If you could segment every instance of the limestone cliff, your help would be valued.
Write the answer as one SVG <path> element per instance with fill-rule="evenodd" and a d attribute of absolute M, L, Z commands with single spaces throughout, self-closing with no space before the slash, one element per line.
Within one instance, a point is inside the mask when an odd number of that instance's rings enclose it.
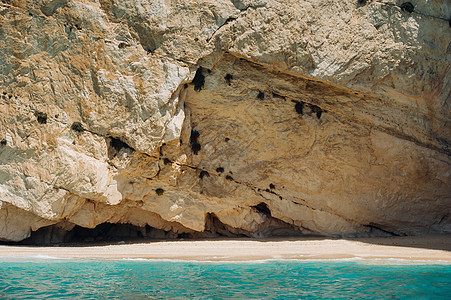
<path fill-rule="evenodd" d="M 21 241 L 40 229 L 50 235 L 49 240 L 64 240 L 65 234 L 74 228 L 93 228 L 103 223 L 131 224 L 142 228 L 142 235 L 158 237 L 235 235 L 258 236 L 309 234 L 340 235 L 405 235 L 451 232 L 450 106 L 451 94 L 451 5 L 449 1 L 293 0 L 1 0 L 0 6 L 0 241 Z"/>

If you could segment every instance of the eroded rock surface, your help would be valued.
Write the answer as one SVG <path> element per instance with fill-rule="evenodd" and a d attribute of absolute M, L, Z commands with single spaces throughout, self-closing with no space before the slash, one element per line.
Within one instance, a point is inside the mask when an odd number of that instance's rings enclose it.
<path fill-rule="evenodd" d="M 403 1 L 277 1 L 273 0 L 231 1 L 163 1 L 70 0 L 12 1 L 2 0 L 0 6 L 0 241 L 21 241 L 39 229 L 46 242 L 64 241 L 67 234 L 108 223 L 138 226 L 142 236 L 165 238 L 187 237 L 300 235 L 305 234 L 342 235 L 404 235 L 451 232 L 450 110 L 451 6 L 447 1 L 411 1 L 414 7 L 412 13 L 401 8 Z"/>

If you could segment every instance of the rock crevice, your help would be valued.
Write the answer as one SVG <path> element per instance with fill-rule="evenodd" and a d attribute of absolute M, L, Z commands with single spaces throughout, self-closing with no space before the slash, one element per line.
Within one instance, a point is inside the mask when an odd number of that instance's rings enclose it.
<path fill-rule="evenodd" d="M 72 234 L 89 238 L 111 229 L 111 237 L 127 231 L 129 236 L 163 238 L 316 234 L 334 236 L 385 236 L 451 232 L 450 218 L 446 213 L 451 205 L 449 105 L 450 27 L 444 23 L 451 8 L 446 1 L 434 0 L 427 3 L 399 1 L 344 1 L 204 0 L 194 3 L 179 1 L 160 3 L 153 1 L 16 0 L 0 1 L 0 241 L 36 240 L 63 242 Z"/>

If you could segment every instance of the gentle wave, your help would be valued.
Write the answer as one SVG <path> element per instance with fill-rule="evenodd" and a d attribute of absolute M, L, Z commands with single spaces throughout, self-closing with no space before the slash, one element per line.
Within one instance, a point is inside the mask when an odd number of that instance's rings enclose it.
<path fill-rule="evenodd" d="M 23 262 L 44 261 L 46 260 L 68 262 L 66 261 L 125 261 L 148 262 L 163 262 L 186 263 L 200 263 L 223 264 L 227 263 L 234 264 L 260 264 L 270 262 L 351 262 L 369 265 L 447 265 L 451 265 L 451 261 L 441 260 L 415 260 L 399 258 L 363 258 L 358 256 L 345 258 L 274 258 L 246 260 L 229 260 L 230 257 L 222 256 L 203 259 L 188 259 L 150 258 L 82 258 L 60 257 L 51 256 L 38 254 L 39 255 L 0 257 L 0 262 Z"/>
<path fill-rule="evenodd" d="M 326 259 L 304 258 L 274 258 L 251 260 L 217 260 L 222 258 L 220 258 L 213 258 L 212 260 L 206 259 L 199 260 L 187 259 L 158 259 L 136 258 L 109 259 L 107 260 L 130 261 L 165 262 L 176 262 L 183 263 L 187 262 L 196 263 L 203 263 L 222 264 L 226 263 L 235 264 L 249 264 L 275 262 L 309 262 L 352 262 L 370 265 L 428 265 L 432 264 L 445 265 L 451 265 L 451 261 L 439 260 L 414 260 L 395 258 L 364 258 L 360 257 L 340 258 Z"/>

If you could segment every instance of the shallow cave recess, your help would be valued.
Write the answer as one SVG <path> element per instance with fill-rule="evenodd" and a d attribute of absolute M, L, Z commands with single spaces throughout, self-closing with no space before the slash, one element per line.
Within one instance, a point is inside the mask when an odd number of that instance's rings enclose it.
<path fill-rule="evenodd" d="M 17 243 L 27 245 L 64 244 L 107 243 L 130 242 L 146 239 L 171 239 L 178 238 L 178 234 L 170 231 L 166 231 L 148 226 L 141 227 L 130 224 L 114 223 L 110 223 L 106 222 L 98 225 L 94 228 L 87 228 L 76 225 L 70 230 L 66 230 L 57 224 L 44 227 L 32 232 L 30 237 Z"/>
<path fill-rule="evenodd" d="M 111 137 L 107 137 L 106 140 L 107 140 L 108 152 L 108 159 L 112 159 L 118 155 L 121 151 L 126 151 L 131 152 L 135 151 L 135 150 L 122 140 L 118 138 Z"/>
<path fill-rule="evenodd" d="M 123 243 L 141 242 L 147 240 L 157 240 L 198 239 L 223 238 L 263 238 L 304 236 L 303 232 L 295 226 L 272 217 L 268 207 L 264 202 L 250 208 L 265 215 L 266 221 L 259 225 L 255 232 L 250 232 L 239 228 L 235 228 L 221 222 L 214 213 L 207 213 L 205 220 L 205 230 L 201 232 L 194 231 L 187 228 L 184 232 L 165 231 L 165 230 L 154 228 L 148 225 L 141 227 L 130 224 L 114 223 L 104 223 L 100 224 L 94 228 L 86 228 L 76 225 L 72 229 L 68 230 L 58 224 L 47 226 L 32 232 L 30 237 L 20 242 L 13 244 L 30 245 L 56 245 Z"/>

